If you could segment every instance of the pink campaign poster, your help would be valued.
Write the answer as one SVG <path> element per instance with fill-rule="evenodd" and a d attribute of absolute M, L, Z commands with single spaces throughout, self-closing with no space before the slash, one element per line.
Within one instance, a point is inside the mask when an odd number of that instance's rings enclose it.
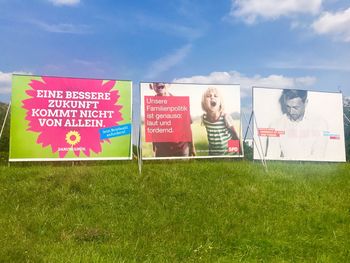
<path fill-rule="evenodd" d="M 10 145 L 10 161 L 43 160 L 68 160 L 131 159 L 131 81 L 89 79 L 35 76 L 14 75 L 13 80 Z"/>
<path fill-rule="evenodd" d="M 178 84 L 156 82 L 154 83 L 141 83 L 141 120 L 142 154 L 143 159 L 199 158 L 230 157 L 238 157 L 243 156 L 241 144 L 240 109 L 240 90 L 238 85 L 220 85 Z"/>

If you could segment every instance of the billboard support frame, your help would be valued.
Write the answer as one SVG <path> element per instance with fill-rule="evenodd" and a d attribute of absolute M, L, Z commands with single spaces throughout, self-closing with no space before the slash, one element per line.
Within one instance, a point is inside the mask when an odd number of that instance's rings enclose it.
<path fill-rule="evenodd" d="M 250 126 L 253 115 L 253 111 L 252 113 L 251 111 L 249 119 L 247 126 L 247 129 L 245 133 L 245 135 L 243 139 L 244 143 L 246 140 L 246 138 L 248 134 L 249 126 Z M 245 114 L 243 113 L 245 120 L 246 120 Z"/>
<path fill-rule="evenodd" d="M 139 175 L 143 174 L 142 173 L 142 155 L 141 138 L 141 123 L 140 121 L 139 127 L 138 138 L 138 142 L 136 147 L 137 149 L 137 153 L 138 165 Z"/>
<path fill-rule="evenodd" d="M 345 113 L 343 113 L 343 115 L 348 123 L 350 124 L 350 119 L 347 117 Z"/>
<path fill-rule="evenodd" d="M 10 101 L 5 115 L 2 126 L 0 133 L 0 139 L 1 141 L 3 131 L 8 117 L 9 111 L 11 107 L 11 101 Z"/>
<path fill-rule="evenodd" d="M 243 140 L 244 143 L 249 130 L 253 136 L 253 146 L 255 143 L 256 148 L 258 149 L 258 153 L 261 158 L 261 162 L 267 173 L 268 169 L 266 160 L 263 155 L 263 154 L 261 155 L 257 144 L 254 138 L 254 134 L 251 128 L 251 125 L 252 119 L 257 127 L 256 117 L 255 119 L 254 111 L 252 111 L 250 115 L 249 121 L 248 123 L 246 132 Z M 262 147 L 260 138 L 259 137 L 259 142 L 261 150 L 262 150 Z M 245 114 L 243 113 L 245 120 L 247 120 Z"/>

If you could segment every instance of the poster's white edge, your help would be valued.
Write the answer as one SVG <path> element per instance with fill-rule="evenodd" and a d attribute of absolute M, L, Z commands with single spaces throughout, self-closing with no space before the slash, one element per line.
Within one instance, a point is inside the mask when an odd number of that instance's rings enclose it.
<path fill-rule="evenodd" d="M 132 158 L 128 157 L 103 157 L 97 158 L 99 157 L 90 158 L 86 157 L 88 158 L 10 158 L 9 161 L 12 162 L 16 162 L 35 161 L 54 161 L 52 162 L 59 161 L 63 162 L 70 161 L 89 161 L 106 160 L 104 161 L 111 160 L 132 160 Z"/>
<path fill-rule="evenodd" d="M 130 139 L 130 143 L 129 150 L 130 154 L 129 156 L 131 160 L 133 156 L 133 83 L 130 79 L 130 104 L 130 122 L 131 128 Z"/>
<path fill-rule="evenodd" d="M 144 157 L 141 159 L 146 160 L 170 160 L 172 159 L 177 160 L 181 159 L 183 160 L 200 159 L 218 159 L 223 158 L 228 159 L 226 158 L 233 159 L 241 158 L 245 157 L 243 155 L 225 156 L 220 155 L 218 156 L 201 156 L 189 157 L 185 157 L 179 156 L 181 157 Z"/>
<path fill-rule="evenodd" d="M 290 162 L 332 162 L 337 163 L 346 162 L 346 159 L 338 160 L 332 160 L 328 159 L 326 160 L 322 160 L 302 159 L 273 159 L 269 159 L 265 158 L 266 161 L 280 161 L 285 162 L 283 161 Z M 258 158 L 257 158 L 253 158 L 253 160 L 262 160 Z"/>

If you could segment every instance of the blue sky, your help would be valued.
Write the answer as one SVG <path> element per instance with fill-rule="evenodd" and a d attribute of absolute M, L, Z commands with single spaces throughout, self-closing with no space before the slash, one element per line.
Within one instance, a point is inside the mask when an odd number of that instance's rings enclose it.
<path fill-rule="evenodd" d="M 343 0 L 179 0 L 166 1 L 154 0 L 132 1 L 121 0 L 117 1 L 67 0 L 0 0 L 0 101 L 9 102 L 11 93 L 11 73 L 18 72 L 39 75 L 45 75 L 98 78 L 107 79 L 131 79 L 137 88 L 139 81 L 166 81 L 233 84 L 241 84 L 243 108 L 249 111 L 251 100 L 251 86 L 258 86 L 288 88 L 299 88 L 326 91 L 335 91 L 342 90 L 345 96 L 350 96 L 350 2 Z"/>

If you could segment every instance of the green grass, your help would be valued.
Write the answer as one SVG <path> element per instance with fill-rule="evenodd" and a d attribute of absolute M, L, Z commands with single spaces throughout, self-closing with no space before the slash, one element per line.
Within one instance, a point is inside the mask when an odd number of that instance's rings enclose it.
<path fill-rule="evenodd" d="M 94 163 L 64 164 L 15 164 L 11 167 L 0 166 L 0 262 L 350 262 L 350 164 L 332 164 L 288 163 L 270 162 L 268 173 L 257 163 L 243 161 L 215 160 L 193 160 L 189 161 L 144 162 L 142 175 L 138 175 L 137 162 L 104 162 L 98 165 Z"/>

